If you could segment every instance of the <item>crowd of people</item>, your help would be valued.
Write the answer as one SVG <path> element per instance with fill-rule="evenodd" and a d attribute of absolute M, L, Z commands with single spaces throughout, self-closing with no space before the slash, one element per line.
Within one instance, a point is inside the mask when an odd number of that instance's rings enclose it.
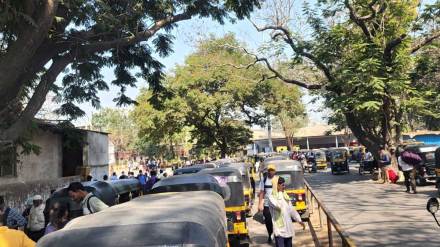
<path fill-rule="evenodd" d="M 20 213 L 18 210 L 8 207 L 4 197 L 0 197 L 0 246 L 10 246 L 25 247 L 34 246 L 37 241 L 45 235 L 52 233 L 64 227 L 71 218 L 69 214 L 70 210 L 68 203 L 51 203 L 49 198 L 44 204 L 42 195 L 35 195 L 26 201 L 24 211 Z M 91 192 L 86 191 L 82 183 L 78 182 L 73 182 L 67 187 L 67 191 L 70 198 L 82 206 L 82 214 L 86 215 L 95 213 L 109 207 Z M 126 176 L 124 170 L 119 177 L 115 172 L 110 176 L 110 180 L 129 179 L 138 179 L 144 194 L 152 189 L 153 185 L 159 181 L 158 172 L 153 169 L 148 169 L 144 172 L 140 169 L 136 175 L 131 170 Z M 168 176 L 163 170 L 159 170 L 159 174 L 163 177 Z M 109 180 L 108 176 L 104 174 L 103 180 Z M 87 180 L 93 180 L 88 177 Z"/>

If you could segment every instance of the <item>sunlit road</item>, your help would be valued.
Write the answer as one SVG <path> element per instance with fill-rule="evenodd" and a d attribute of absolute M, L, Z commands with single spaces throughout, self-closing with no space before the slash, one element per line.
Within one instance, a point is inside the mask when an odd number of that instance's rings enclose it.
<path fill-rule="evenodd" d="M 426 203 L 428 198 L 436 195 L 436 188 L 432 185 L 418 188 L 418 194 L 406 194 L 404 185 L 392 184 L 378 184 L 371 180 L 369 175 L 360 176 L 357 171 L 358 165 L 351 165 L 351 173 L 344 175 L 332 175 L 329 170 L 312 174 L 306 174 L 307 180 L 318 195 L 334 215 L 343 227 L 356 242 L 360 246 L 440 246 L 440 228 L 436 224 L 433 218 L 426 210 Z"/>

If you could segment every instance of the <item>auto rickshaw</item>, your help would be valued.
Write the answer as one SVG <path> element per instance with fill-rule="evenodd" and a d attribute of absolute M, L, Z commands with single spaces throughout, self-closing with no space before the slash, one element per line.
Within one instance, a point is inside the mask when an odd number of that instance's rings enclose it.
<path fill-rule="evenodd" d="M 167 193 L 142 196 L 124 204 L 111 207 L 100 212 L 75 219 L 69 222 L 63 229 L 47 235 L 38 241 L 37 247 L 89 247 L 102 246 L 109 247 L 132 246 L 204 246 L 223 247 L 228 246 L 224 205 L 223 198 L 216 193 L 209 191 L 192 191 L 188 192 Z"/>
<path fill-rule="evenodd" d="M 348 154 L 348 153 L 347 149 L 343 148 L 334 148 L 336 149 L 331 149 L 330 156 L 331 172 L 332 174 L 345 173 L 349 173 Z"/>
<path fill-rule="evenodd" d="M 274 161 L 269 163 L 270 165 L 274 165 L 276 170 L 275 175 L 285 178 L 285 189 L 286 193 L 290 196 L 292 204 L 300 215 L 303 220 L 309 220 L 309 212 L 306 197 L 304 178 L 304 171 L 300 162 L 296 160 L 281 160 L 279 161 Z"/>
<path fill-rule="evenodd" d="M 209 174 L 215 177 L 219 181 L 220 185 L 226 187 L 225 204 L 225 208 L 227 220 L 227 228 L 229 241 L 232 247 L 239 246 L 242 244 L 249 244 L 249 236 L 248 227 L 246 219 L 246 210 L 243 187 L 242 177 L 240 173 L 236 168 L 230 167 L 218 167 L 220 168 L 204 169 L 199 172 L 201 174 Z"/>
<path fill-rule="evenodd" d="M 245 203 L 247 216 L 250 216 L 250 214 L 255 197 L 255 193 L 251 183 L 251 176 L 249 172 L 249 169 L 251 166 L 245 163 L 226 163 L 219 167 L 232 167 L 238 169 L 241 174 L 243 183 L 243 187 Z"/>
<path fill-rule="evenodd" d="M 317 169 L 327 169 L 327 164 L 326 155 L 324 151 L 322 150 L 316 149 L 318 150 L 313 150 L 315 156 L 316 166 L 317 164 Z"/>
<path fill-rule="evenodd" d="M 416 171 L 416 184 L 422 186 L 427 184 L 427 180 L 436 180 L 437 176 L 436 175 L 436 168 L 435 153 L 438 146 L 436 145 L 429 145 L 423 144 L 421 145 L 409 145 L 405 147 L 405 151 L 410 151 L 419 155 L 422 159 L 422 163 L 418 165 L 418 169 Z"/>
<path fill-rule="evenodd" d="M 186 174 L 177 176 L 173 176 L 162 179 L 154 185 L 150 193 L 151 194 L 163 193 L 172 192 L 200 191 L 210 191 L 215 192 L 224 197 L 224 192 L 222 188 L 216 179 L 212 176 L 208 174 Z"/>

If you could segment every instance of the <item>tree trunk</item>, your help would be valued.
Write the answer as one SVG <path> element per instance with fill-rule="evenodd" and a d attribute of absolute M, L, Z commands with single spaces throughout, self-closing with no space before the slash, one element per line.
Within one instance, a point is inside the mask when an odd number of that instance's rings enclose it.
<path fill-rule="evenodd" d="M 273 152 L 272 134 L 272 127 L 270 115 L 267 116 L 268 128 L 268 138 L 269 152 Z"/>

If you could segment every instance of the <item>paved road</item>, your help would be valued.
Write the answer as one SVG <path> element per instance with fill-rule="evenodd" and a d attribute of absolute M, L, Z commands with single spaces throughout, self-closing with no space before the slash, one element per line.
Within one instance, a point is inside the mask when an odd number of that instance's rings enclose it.
<path fill-rule="evenodd" d="M 358 165 L 351 165 L 350 175 L 331 175 L 329 170 L 312 174 L 306 174 L 306 178 L 310 185 L 331 211 L 343 227 L 359 246 L 440 246 L 440 228 L 436 224 L 433 218 L 426 210 L 426 203 L 428 198 L 436 195 L 436 191 L 433 185 L 418 188 L 418 195 L 406 194 L 404 185 L 390 184 L 378 184 L 371 180 L 369 175 L 360 176 L 357 172 Z"/>

